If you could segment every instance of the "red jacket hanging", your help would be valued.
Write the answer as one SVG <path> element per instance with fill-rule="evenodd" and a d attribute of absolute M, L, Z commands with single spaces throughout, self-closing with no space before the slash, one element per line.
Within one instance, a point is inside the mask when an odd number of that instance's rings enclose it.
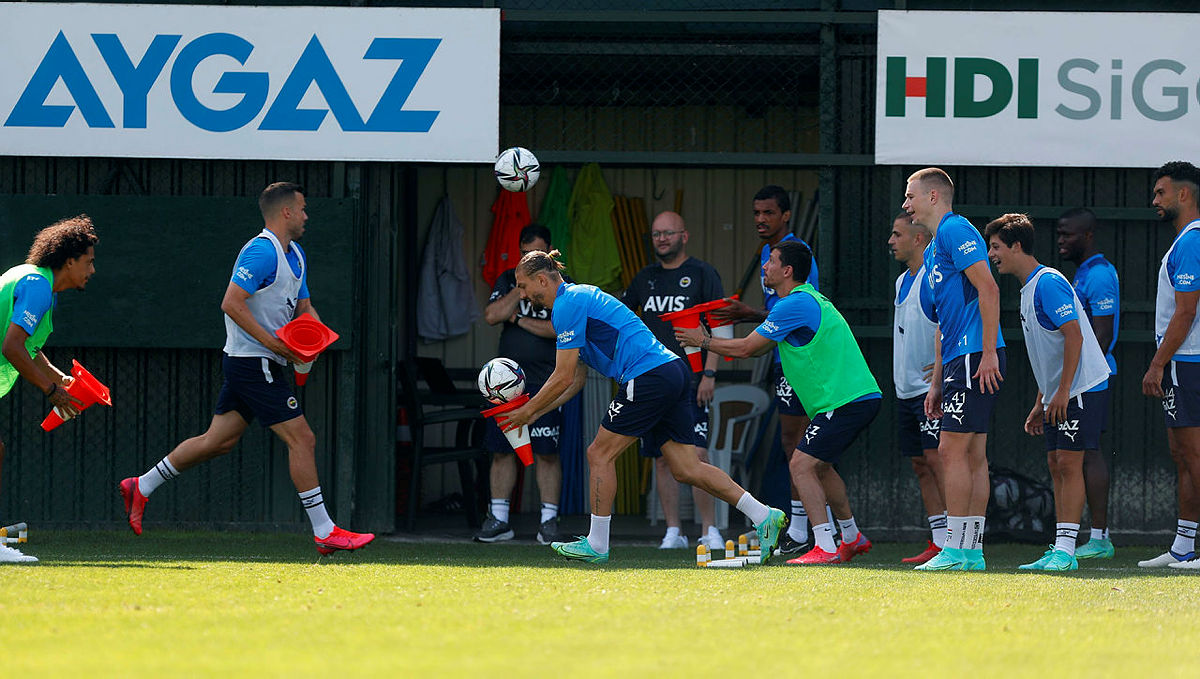
<path fill-rule="evenodd" d="M 488 287 L 493 287 L 500 274 L 516 266 L 520 259 L 520 248 L 519 239 L 520 231 L 531 222 L 526 193 L 509 191 L 501 189 L 491 208 L 493 215 L 493 225 L 489 235 L 482 261 L 482 276 Z"/>

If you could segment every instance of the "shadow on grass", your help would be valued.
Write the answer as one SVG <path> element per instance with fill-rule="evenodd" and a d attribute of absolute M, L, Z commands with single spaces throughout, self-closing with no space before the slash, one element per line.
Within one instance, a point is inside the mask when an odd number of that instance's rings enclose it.
<path fill-rule="evenodd" d="M 180 565 L 171 565 L 148 563 L 143 561 L 129 562 L 99 561 L 83 561 L 79 560 L 71 561 L 43 560 L 39 562 L 39 566 L 43 568 L 68 567 L 105 568 L 120 569 L 180 570 L 187 571 L 197 570 L 194 566 Z"/>

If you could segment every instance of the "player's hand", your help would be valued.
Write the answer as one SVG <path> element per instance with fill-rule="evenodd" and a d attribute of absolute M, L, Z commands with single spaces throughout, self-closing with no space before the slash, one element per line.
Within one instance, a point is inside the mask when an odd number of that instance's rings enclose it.
<path fill-rule="evenodd" d="M 496 419 L 497 424 L 504 432 L 515 430 L 527 425 L 534 420 L 535 413 L 528 404 L 509 412 L 497 414 Z"/>
<path fill-rule="evenodd" d="M 287 346 L 284 342 L 277 337 L 270 337 L 265 345 L 270 350 L 274 353 L 282 357 L 290 363 L 303 363 L 303 361 L 293 352 Z"/>
<path fill-rule="evenodd" d="M 933 385 L 930 389 L 926 396 L 924 407 L 926 417 L 931 420 L 943 418 L 944 412 L 942 406 L 942 390 L 940 385 Z"/>
<path fill-rule="evenodd" d="M 1003 376 L 1000 374 L 998 358 L 995 351 L 988 352 L 986 351 L 982 353 L 979 367 L 973 377 L 980 385 L 982 392 L 988 394 L 997 393 L 1003 380 Z"/>
<path fill-rule="evenodd" d="M 715 321 L 731 321 L 735 322 L 744 320 L 755 317 L 758 313 L 756 309 L 747 305 L 739 300 L 730 298 L 724 298 L 730 305 L 709 312 Z"/>
<path fill-rule="evenodd" d="M 1142 391 L 1144 395 L 1153 397 L 1164 398 L 1162 387 L 1163 367 L 1157 367 L 1152 363 L 1146 372 L 1142 380 Z"/>
<path fill-rule="evenodd" d="M 1066 420 L 1067 409 L 1070 399 L 1069 390 L 1064 390 L 1060 387 L 1052 397 L 1050 402 L 1047 408 L 1046 415 L 1049 424 L 1057 426 L 1060 423 Z"/>
<path fill-rule="evenodd" d="M 1031 410 L 1024 424 L 1024 428 L 1025 432 L 1032 436 L 1042 436 L 1044 432 L 1044 412 L 1042 403 L 1038 401 Z"/>
<path fill-rule="evenodd" d="M 931 383 L 933 378 L 934 370 L 934 364 L 930 363 L 922 368 L 923 374 L 923 381 L 926 383 Z"/>
<path fill-rule="evenodd" d="M 69 419 L 77 415 L 83 406 L 83 402 L 69 395 L 64 387 L 59 387 L 52 390 L 47 397 L 49 401 L 55 409 L 59 411 L 59 415 L 65 420 Z"/>
<path fill-rule="evenodd" d="M 690 346 L 695 347 L 699 347 L 707 336 L 700 327 L 688 329 L 676 328 L 674 331 L 676 339 L 682 346 L 686 347 Z"/>
<path fill-rule="evenodd" d="M 706 406 L 712 401 L 715 388 L 715 378 L 711 377 L 702 377 L 697 388 L 696 399 L 698 404 L 702 406 Z"/>

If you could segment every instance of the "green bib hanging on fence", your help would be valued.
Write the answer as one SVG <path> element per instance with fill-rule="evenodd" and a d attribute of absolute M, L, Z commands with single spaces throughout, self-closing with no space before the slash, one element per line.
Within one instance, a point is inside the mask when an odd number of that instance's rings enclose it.
<path fill-rule="evenodd" d="M 0 278 L 0 318 L 5 319 L 3 332 L 7 333 L 8 327 L 11 323 L 13 310 L 15 289 L 18 283 L 28 275 L 40 275 L 48 280 L 53 288 L 54 276 L 50 269 L 27 264 L 22 264 L 7 270 Z M 53 304 L 43 316 L 33 334 L 26 339 L 25 346 L 31 357 L 36 356 L 53 330 L 52 314 Z M 0 353 L 0 397 L 7 395 L 19 378 L 18 370 Z"/>
<path fill-rule="evenodd" d="M 807 283 L 794 288 L 790 294 L 809 294 L 818 302 L 821 313 L 820 324 L 815 335 L 807 345 L 797 347 L 781 341 L 778 345 L 784 374 L 800 401 L 810 415 L 831 411 L 862 396 L 881 392 L 845 319 L 829 301 Z"/>

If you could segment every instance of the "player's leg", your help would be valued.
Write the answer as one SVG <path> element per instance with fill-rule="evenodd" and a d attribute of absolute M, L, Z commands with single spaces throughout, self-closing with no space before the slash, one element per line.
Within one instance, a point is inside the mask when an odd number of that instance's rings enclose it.
<path fill-rule="evenodd" d="M 699 488 L 692 486 L 693 502 L 702 524 L 701 541 L 712 551 L 724 545 L 724 541 L 715 523 L 715 508 L 713 496 Z M 707 447 L 701 447 L 695 444 L 694 448 L 698 460 L 703 464 L 711 464 Z"/>
<path fill-rule="evenodd" d="M 558 539 L 558 519 L 559 503 L 561 495 L 562 473 L 561 461 L 555 444 L 555 451 L 551 454 L 535 454 L 535 471 L 541 503 L 539 521 L 539 528 L 536 538 L 539 543 L 547 545 Z"/>
<path fill-rule="evenodd" d="M 682 533 L 682 524 L 680 516 L 679 503 L 680 492 L 679 485 L 660 451 L 654 459 L 657 495 L 661 506 L 666 527 L 666 532 L 660 544 L 660 549 L 680 549 L 688 547 L 688 540 Z M 642 451 L 647 450 L 645 444 Z"/>
<path fill-rule="evenodd" d="M 1195 537 L 1200 516 L 1200 485 L 1195 484 L 1190 462 L 1200 457 L 1200 392 L 1190 386 L 1200 382 L 1200 364 L 1172 362 L 1170 368 L 1164 371 L 1162 389 L 1167 396 L 1163 403 L 1169 450 L 1177 472 L 1178 517 L 1175 538 L 1170 549 L 1162 555 L 1138 563 L 1139 567 L 1163 567 L 1193 561 L 1195 557 Z"/>
<path fill-rule="evenodd" d="M 135 534 L 141 535 L 145 508 L 148 498 L 162 484 L 177 477 L 181 472 L 210 459 L 224 455 L 231 451 L 249 424 L 244 416 L 236 409 L 214 415 L 207 430 L 202 434 L 179 443 L 172 451 L 139 477 L 130 477 L 122 480 L 119 487 L 123 500 L 128 523 Z"/>
<path fill-rule="evenodd" d="M 822 461 L 801 449 L 797 449 L 790 460 L 789 469 L 793 486 L 797 489 L 801 502 L 810 507 L 824 507 L 828 501 L 819 471 Z M 800 562 L 800 559 L 822 557 L 816 564 L 836 561 L 837 547 L 834 542 L 834 528 L 824 515 L 815 515 L 812 527 L 814 547 L 799 559 L 789 560 L 789 563 Z"/>
<path fill-rule="evenodd" d="M 937 470 L 940 465 L 937 448 L 922 451 L 921 455 L 910 457 L 910 462 L 917 480 L 919 490 L 930 531 L 930 535 L 926 548 L 916 555 L 902 559 L 902 563 L 922 564 L 927 562 L 940 552 L 945 543 L 946 535 L 946 511 Z"/>
<path fill-rule="evenodd" d="M 790 521 L 787 531 L 780 541 L 778 552 L 782 557 L 796 555 L 806 550 L 810 546 L 809 533 L 809 515 L 794 484 L 790 483 L 790 468 L 791 460 L 811 420 L 793 394 L 791 406 L 785 407 L 780 405 L 779 412 L 780 442 L 789 466 L 790 504 Z"/>
<path fill-rule="evenodd" d="M 514 535 L 510 522 L 510 503 L 517 476 L 517 461 L 515 452 L 492 417 L 485 422 L 484 447 L 490 451 L 491 463 L 489 473 L 489 511 L 480 529 L 472 538 L 478 542 L 489 543 L 512 539 Z"/>
<path fill-rule="evenodd" d="M 589 532 L 587 536 L 573 542 L 554 542 L 551 546 L 557 553 L 568 558 L 593 563 L 603 563 L 608 561 L 610 536 L 611 514 L 617 487 L 615 464 L 616 458 L 637 439 L 636 435 L 619 434 L 606 428 L 605 424 L 612 420 L 607 416 L 586 452 L 589 471 L 589 497 L 591 516 Z M 621 411 L 627 404 L 623 403 L 616 410 Z M 615 410 L 610 406 L 609 414 Z"/>

